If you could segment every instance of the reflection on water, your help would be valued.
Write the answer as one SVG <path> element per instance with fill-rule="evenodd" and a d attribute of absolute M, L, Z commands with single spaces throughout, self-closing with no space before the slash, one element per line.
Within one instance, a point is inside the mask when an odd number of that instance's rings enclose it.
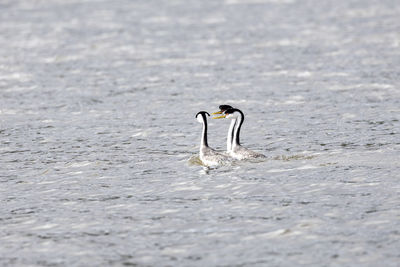
<path fill-rule="evenodd" d="M 119 265 L 158 266 L 290 266 L 304 265 L 327 266 L 397 266 L 399 261 L 399 99 L 399 7 L 394 0 L 380 1 L 299 1 L 295 0 L 157 1 L 23 1 L 2 1 L 0 45 L 0 198 L 2 205 L 0 216 L 0 266 L 100 266 Z M 215 111 L 220 104 L 230 104 L 243 110 L 247 116 L 241 132 L 244 145 L 267 156 L 265 160 L 236 162 L 219 168 L 205 169 L 197 157 L 201 131 L 194 117 L 199 110 Z M 211 147 L 224 151 L 229 122 L 209 121 L 209 142 Z"/>

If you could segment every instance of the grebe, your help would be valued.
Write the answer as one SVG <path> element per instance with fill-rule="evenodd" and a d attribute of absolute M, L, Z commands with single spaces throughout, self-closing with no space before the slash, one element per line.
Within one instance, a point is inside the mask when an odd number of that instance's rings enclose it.
<path fill-rule="evenodd" d="M 196 117 L 197 121 L 203 124 L 203 127 L 201 140 L 200 147 L 200 151 L 199 155 L 200 159 L 205 166 L 211 167 L 225 164 L 231 162 L 231 158 L 228 157 L 228 156 L 218 152 L 208 146 L 207 134 L 208 128 L 207 123 L 207 119 L 206 115 L 210 116 L 210 114 L 205 111 L 201 111 L 196 114 Z"/>
<path fill-rule="evenodd" d="M 233 132 L 233 136 L 230 151 L 227 153 L 232 157 L 239 160 L 255 158 L 265 158 L 265 155 L 259 153 L 246 148 L 240 145 L 240 138 L 239 138 L 241 127 L 243 123 L 244 119 L 244 115 L 242 111 L 235 108 L 231 108 L 224 111 L 222 115 L 218 117 L 214 117 L 214 119 L 227 118 L 231 119 L 235 121 Z M 232 132 L 228 136 L 232 136 Z M 232 122 L 231 125 L 232 127 Z"/>

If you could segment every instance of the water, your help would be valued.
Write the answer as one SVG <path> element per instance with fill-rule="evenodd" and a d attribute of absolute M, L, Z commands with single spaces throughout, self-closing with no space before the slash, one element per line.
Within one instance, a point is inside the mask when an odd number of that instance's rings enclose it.
<path fill-rule="evenodd" d="M 400 8 L 397 1 L 315 1 L 285 0 L 165 1 L 91 0 L 17 1 L 5 0 L 0 3 L 0 171 L 0 266 L 291 266 L 398 266 L 400 262 L 400 165 L 399 161 L 400 61 Z M 268 155 L 265 162 L 242 162 L 206 171 L 192 159 L 198 152 L 201 128 L 193 116 L 200 110 L 216 111 L 219 104 L 231 104 L 243 110 L 246 116 L 241 135 L 244 146 Z M 223 151 L 229 120 L 210 121 L 209 144 Z"/>

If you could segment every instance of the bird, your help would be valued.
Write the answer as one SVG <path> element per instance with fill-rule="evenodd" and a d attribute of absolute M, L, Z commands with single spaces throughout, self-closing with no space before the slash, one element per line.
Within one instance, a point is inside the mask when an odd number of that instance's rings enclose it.
<path fill-rule="evenodd" d="M 239 137 L 242 124 L 244 120 L 244 115 L 242 111 L 236 108 L 228 108 L 222 112 L 221 111 L 222 115 L 214 118 L 215 119 L 227 118 L 231 119 L 235 121 L 235 123 L 231 122 L 230 131 L 233 124 L 233 128 L 232 132 L 228 133 L 228 137 L 227 144 L 229 141 L 230 136 L 231 138 L 231 147 L 228 153 L 232 158 L 239 160 L 249 159 L 256 158 L 265 158 L 266 156 L 260 153 L 251 150 L 242 146 L 241 146 Z M 226 108 L 227 105 L 222 105 Z M 228 148 L 228 143 L 227 146 Z"/>
<path fill-rule="evenodd" d="M 208 144 L 207 134 L 208 128 L 207 123 L 207 119 L 206 115 L 210 116 L 209 112 L 204 111 L 200 111 L 195 116 L 198 122 L 203 124 L 202 134 L 201 138 L 199 155 L 200 159 L 205 166 L 209 167 L 213 167 L 221 165 L 226 164 L 232 161 L 232 159 L 228 156 L 217 151 L 209 147 Z"/>

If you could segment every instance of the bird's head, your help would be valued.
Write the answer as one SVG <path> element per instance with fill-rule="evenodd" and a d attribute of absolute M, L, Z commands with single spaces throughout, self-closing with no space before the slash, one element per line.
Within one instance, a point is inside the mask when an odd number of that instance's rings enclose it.
<path fill-rule="evenodd" d="M 197 113 L 195 117 L 199 123 L 203 123 L 206 119 L 206 115 L 210 116 L 211 115 L 207 112 L 205 111 L 201 111 Z"/>
<path fill-rule="evenodd" d="M 219 119 L 224 118 L 235 119 L 239 116 L 240 112 L 238 109 L 232 108 L 230 108 L 228 109 L 224 111 L 223 111 L 221 116 L 215 117 L 212 119 Z"/>
<path fill-rule="evenodd" d="M 220 110 L 216 112 L 212 113 L 212 115 L 223 114 L 226 110 L 234 108 L 232 106 L 228 105 L 220 105 L 219 108 Z"/>

